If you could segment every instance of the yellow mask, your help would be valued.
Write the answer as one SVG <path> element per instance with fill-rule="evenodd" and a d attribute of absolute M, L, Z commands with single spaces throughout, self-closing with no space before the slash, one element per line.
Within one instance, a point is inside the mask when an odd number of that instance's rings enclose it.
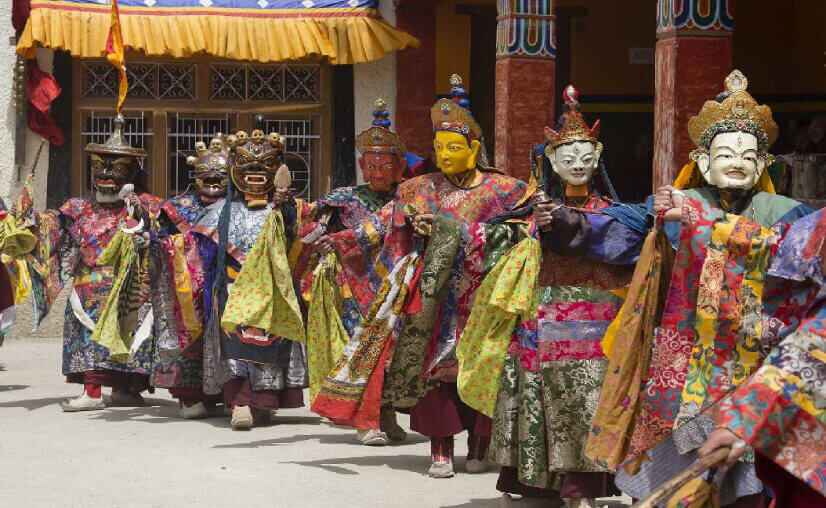
<path fill-rule="evenodd" d="M 448 131 L 438 131 L 435 133 L 434 146 L 434 151 L 436 159 L 436 163 L 440 170 L 446 175 L 458 175 L 476 168 L 479 153 L 481 145 L 478 140 L 474 140 L 469 143 L 466 137 L 459 133 Z"/>

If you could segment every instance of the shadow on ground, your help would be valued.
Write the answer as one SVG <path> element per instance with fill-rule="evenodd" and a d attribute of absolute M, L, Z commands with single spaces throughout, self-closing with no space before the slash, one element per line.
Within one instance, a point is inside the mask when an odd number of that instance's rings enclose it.
<path fill-rule="evenodd" d="M 23 408 L 32 411 L 37 410 L 52 405 L 56 405 L 67 398 L 64 397 L 47 397 L 49 398 L 26 399 L 17 400 L 0 403 L 0 408 Z"/>
<path fill-rule="evenodd" d="M 213 448 L 246 449 L 250 449 L 286 445 L 315 440 L 322 444 L 351 444 L 360 446 L 357 441 L 355 431 L 345 434 L 299 434 L 282 438 L 269 439 L 244 443 L 216 445 Z M 409 434 L 406 442 L 395 444 L 391 444 L 390 447 L 397 447 L 410 446 L 426 442 L 429 440 L 425 436 Z M 281 417 L 275 419 L 275 425 L 284 425 L 295 424 Z M 310 417 L 292 417 L 289 419 L 319 420 L 318 418 Z"/>
<path fill-rule="evenodd" d="M 22 390 L 29 388 L 29 385 L 0 385 L 0 392 L 6 392 Z"/>
<path fill-rule="evenodd" d="M 366 456 L 324 459 L 309 461 L 280 462 L 284 464 L 290 464 L 321 469 L 332 473 L 346 475 L 359 475 L 363 472 L 344 466 L 351 466 L 355 468 L 366 467 L 388 467 L 394 470 L 410 472 L 424 476 L 430 464 L 430 457 L 423 455 L 383 455 L 379 456 Z M 365 470 L 365 474 L 373 474 L 370 472 Z"/>
<path fill-rule="evenodd" d="M 497 508 L 501 507 L 499 498 L 495 498 L 491 499 L 472 499 L 469 503 L 465 503 L 460 505 L 445 505 L 439 508 Z"/>

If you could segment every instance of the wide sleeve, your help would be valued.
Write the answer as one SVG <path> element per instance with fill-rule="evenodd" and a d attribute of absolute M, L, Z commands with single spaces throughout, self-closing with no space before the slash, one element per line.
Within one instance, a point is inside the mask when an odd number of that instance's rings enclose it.
<path fill-rule="evenodd" d="M 623 265 L 634 264 L 638 259 L 647 231 L 634 227 L 626 222 L 602 211 L 583 211 L 561 206 L 552 213 L 553 219 L 551 231 L 542 233 L 542 247 L 558 254 L 585 256 L 593 260 L 610 264 Z"/>
<path fill-rule="evenodd" d="M 715 413 L 717 424 L 732 431 L 762 455 L 770 459 L 826 496 L 826 395 L 826 305 L 821 301 L 819 308 L 793 333 L 787 336 L 771 353 L 758 371 L 717 406 Z"/>

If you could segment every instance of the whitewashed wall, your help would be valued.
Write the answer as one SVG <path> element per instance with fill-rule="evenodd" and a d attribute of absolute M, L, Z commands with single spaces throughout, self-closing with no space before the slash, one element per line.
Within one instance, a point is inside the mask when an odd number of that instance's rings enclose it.
<path fill-rule="evenodd" d="M 16 198 L 25 179 L 33 164 L 42 138 L 26 128 L 26 158 L 21 175 L 21 179 L 17 180 L 18 172 L 14 159 L 15 147 L 16 114 L 14 106 L 14 85 L 13 80 L 16 58 L 15 47 L 9 43 L 9 38 L 14 32 L 11 22 L 12 0 L 0 0 L 0 63 L 0 118 L 4 119 L 0 128 L 0 195 L 8 204 Z M 34 195 L 35 206 L 39 209 L 44 209 L 46 200 L 46 185 L 48 173 L 49 147 L 47 142 L 42 151 L 35 170 Z M 40 68 L 48 72 L 52 71 L 53 52 L 39 49 L 37 57 Z"/>
<path fill-rule="evenodd" d="M 379 61 L 354 65 L 354 95 L 355 117 L 355 133 L 357 134 L 370 126 L 376 98 L 380 97 L 384 98 L 391 113 L 390 119 L 395 125 L 396 97 L 397 93 L 396 82 L 396 53 L 391 53 Z M 393 0 L 381 0 L 380 5 L 380 11 L 385 20 L 392 25 L 396 25 L 396 12 Z M 361 171 L 357 166 L 357 178 L 359 183 L 363 182 Z"/>

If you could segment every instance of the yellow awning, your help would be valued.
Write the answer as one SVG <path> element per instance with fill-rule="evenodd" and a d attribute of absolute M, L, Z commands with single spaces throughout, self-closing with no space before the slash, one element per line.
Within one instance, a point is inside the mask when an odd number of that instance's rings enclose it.
<path fill-rule="evenodd" d="M 271 62 L 299 59 L 312 56 L 326 57 L 332 64 L 352 64 L 377 60 L 391 52 L 420 44 L 416 38 L 387 24 L 378 13 L 378 0 L 118 0 L 125 46 L 150 56 L 186 57 L 201 54 L 236 60 Z M 65 50 L 77 57 L 94 58 L 103 56 L 110 23 L 110 7 L 107 0 L 102 3 L 91 0 L 32 0 L 31 14 L 17 45 L 18 54 L 31 57 L 37 47 Z"/>

